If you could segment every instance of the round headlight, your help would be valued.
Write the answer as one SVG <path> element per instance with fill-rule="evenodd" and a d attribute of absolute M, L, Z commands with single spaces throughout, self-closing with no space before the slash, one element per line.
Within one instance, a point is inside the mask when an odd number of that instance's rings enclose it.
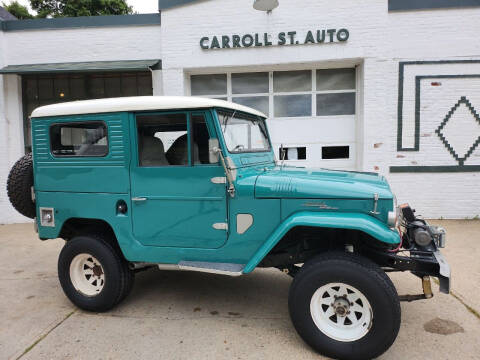
<path fill-rule="evenodd" d="M 388 214 L 388 219 L 387 224 L 388 222 L 389 227 L 394 228 L 396 228 L 397 227 L 398 219 L 397 209 L 395 207 L 394 211 L 389 211 Z"/>
<path fill-rule="evenodd" d="M 393 197 L 393 211 L 389 211 L 388 213 L 387 222 L 390 228 L 396 228 L 398 224 L 398 220 L 399 216 L 398 209 L 397 198 L 394 194 Z"/>

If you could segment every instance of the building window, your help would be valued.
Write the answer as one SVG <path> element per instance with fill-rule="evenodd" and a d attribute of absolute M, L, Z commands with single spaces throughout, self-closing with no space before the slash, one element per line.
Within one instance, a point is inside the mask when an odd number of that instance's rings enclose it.
<path fill-rule="evenodd" d="M 107 128 L 104 122 L 87 122 L 83 123 L 75 123 L 55 124 L 50 127 L 50 145 L 52 155 L 56 157 L 102 157 L 108 155 L 108 143 Z"/>
<path fill-rule="evenodd" d="M 254 73 L 235 73 L 231 74 L 231 89 L 232 87 L 231 96 L 232 102 L 242 105 L 254 108 L 266 114 L 269 112 L 269 72 L 256 72 Z"/>
<path fill-rule="evenodd" d="M 269 94 L 269 72 L 258 72 L 256 73 L 240 73 L 232 74 L 231 78 L 232 82 L 232 94 Z"/>
<path fill-rule="evenodd" d="M 285 160 L 310 166 L 325 166 L 346 169 L 354 168 L 356 159 L 355 148 L 356 117 L 357 109 L 357 76 L 355 68 L 336 68 L 332 69 L 294 69 L 286 71 L 227 72 L 219 74 L 211 74 L 191 75 L 191 95 L 227 100 L 259 110 L 271 119 L 269 123 L 273 144 L 279 159 L 283 156 L 278 150 L 283 143 Z M 341 144 L 346 146 L 332 146 L 332 144 Z"/>
<path fill-rule="evenodd" d="M 280 158 L 280 160 L 305 160 L 307 159 L 306 152 L 306 147 L 296 147 L 282 148 L 282 146 L 279 150 Z"/>
<path fill-rule="evenodd" d="M 317 115 L 320 116 L 345 115 L 355 115 L 355 93 L 329 93 L 325 94 L 317 94 Z"/>
<path fill-rule="evenodd" d="M 254 108 L 264 113 L 271 118 L 314 117 L 349 115 L 355 115 L 356 109 L 356 76 L 354 68 L 342 68 L 340 69 L 326 69 L 264 72 L 234 73 L 199 75 L 191 75 L 191 95 L 222 99 Z"/>
<path fill-rule="evenodd" d="M 222 95 L 227 93 L 227 78 L 226 74 L 214 74 L 212 75 L 195 75 L 191 77 L 191 91 L 192 95 L 210 95 L 208 96 Z"/>
<path fill-rule="evenodd" d="M 350 156 L 349 151 L 350 153 L 350 149 L 349 146 L 325 146 L 323 147 L 322 148 L 322 159 L 348 159 Z"/>
<path fill-rule="evenodd" d="M 324 69 L 316 71 L 316 89 L 317 93 L 316 98 L 316 110 L 317 116 L 350 115 L 355 115 L 356 90 L 355 79 L 355 69 Z"/>
<path fill-rule="evenodd" d="M 283 71 L 281 72 L 273 72 L 274 110 L 274 117 L 291 117 L 312 116 L 312 98 L 311 94 L 312 86 L 312 71 Z"/>
<path fill-rule="evenodd" d="M 70 101 L 114 97 L 153 95 L 151 72 L 113 73 L 69 74 L 50 74 L 28 75 L 22 76 L 25 148 L 27 152 L 31 152 L 31 130 L 29 117 L 34 109 L 40 106 Z"/>

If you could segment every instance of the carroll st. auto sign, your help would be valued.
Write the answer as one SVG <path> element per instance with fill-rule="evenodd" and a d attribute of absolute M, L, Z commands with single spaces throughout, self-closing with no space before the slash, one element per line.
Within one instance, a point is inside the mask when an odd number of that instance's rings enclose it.
<path fill-rule="evenodd" d="M 200 39 L 200 47 L 205 50 L 216 49 L 239 48 L 260 47 L 264 47 L 276 45 L 280 46 L 289 45 L 312 44 L 320 44 L 338 42 L 346 42 L 349 37 L 349 31 L 344 28 L 339 29 L 328 29 L 312 31 L 308 31 L 304 35 L 297 33 L 297 31 L 280 32 L 275 35 L 267 33 L 257 33 L 238 35 L 205 36 Z"/>

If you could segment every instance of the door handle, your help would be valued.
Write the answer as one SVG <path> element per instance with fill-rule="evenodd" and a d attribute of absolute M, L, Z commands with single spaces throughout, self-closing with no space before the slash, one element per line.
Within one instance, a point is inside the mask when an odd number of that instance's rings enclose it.
<path fill-rule="evenodd" d="M 214 184 L 226 184 L 227 180 L 226 177 L 214 177 L 209 180 Z"/>
<path fill-rule="evenodd" d="M 144 197 L 133 197 L 131 200 L 135 202 L 140 202 L 145 201 L 148 199 Z"/>

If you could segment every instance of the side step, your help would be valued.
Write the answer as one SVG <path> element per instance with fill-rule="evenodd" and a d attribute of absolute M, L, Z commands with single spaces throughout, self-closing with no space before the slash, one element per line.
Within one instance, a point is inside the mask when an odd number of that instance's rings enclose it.
<path fill-rule="evenodd" d="M 244 264 L 224 263 L 203 262 L 185 261 L 181 261 L 178 265 L 170 264 L 157 264 L 160 270 L 174 270 L 193 271 L 209 273 L 226 275 L 231 276 L 239 276 L 243 274 Z"/>

